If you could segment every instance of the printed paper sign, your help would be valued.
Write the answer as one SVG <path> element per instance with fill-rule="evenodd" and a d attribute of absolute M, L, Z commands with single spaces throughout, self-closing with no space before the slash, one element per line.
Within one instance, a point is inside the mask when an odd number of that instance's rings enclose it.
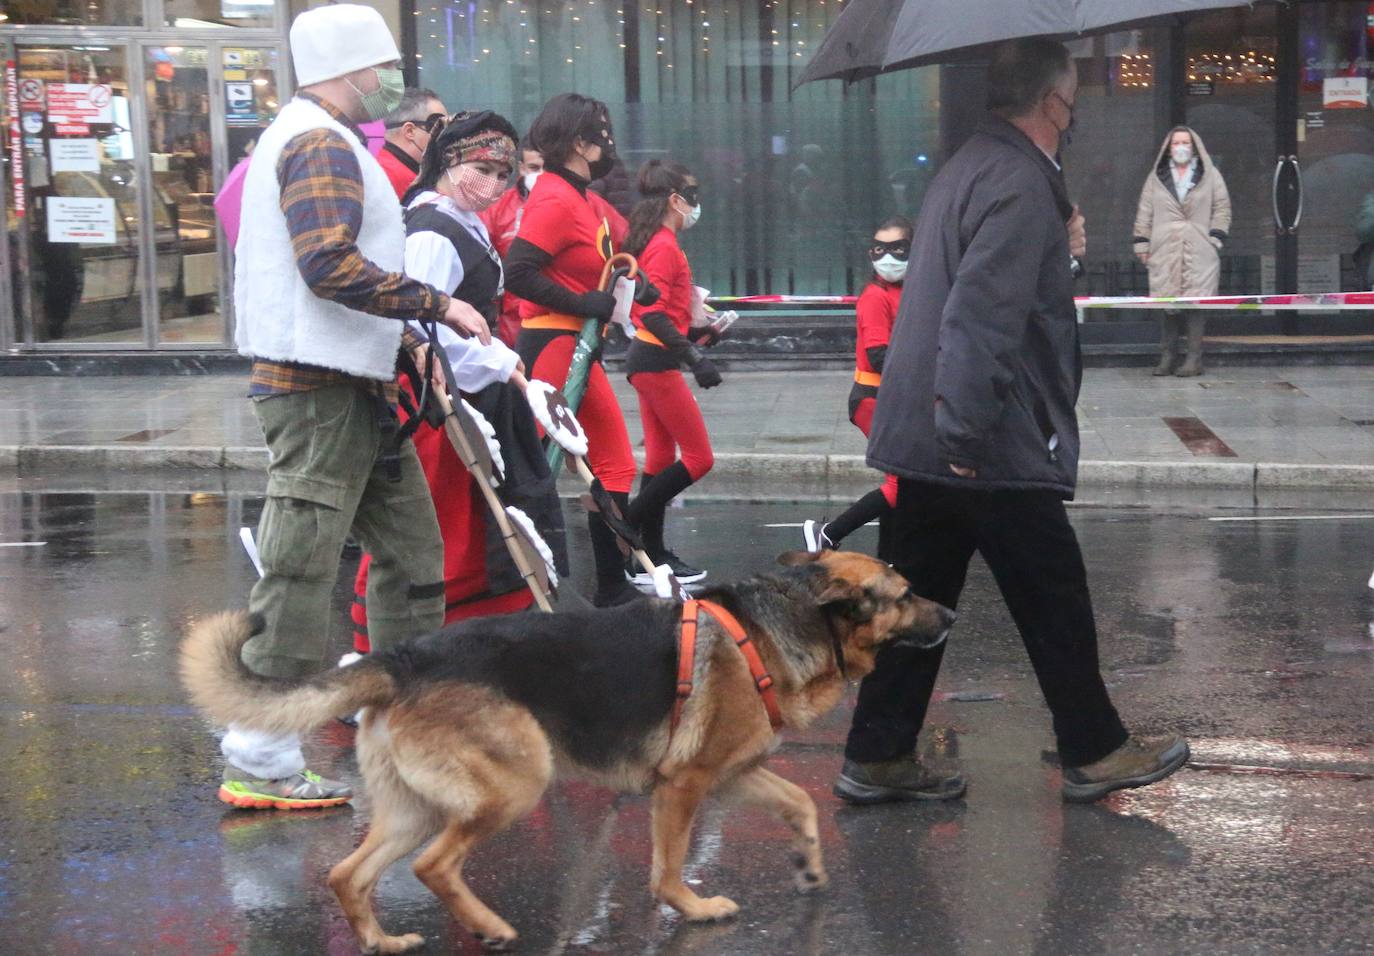
<path fill-rule="evenodd" d="M 1368 107 L 1368 77 L 1337 77 L 1323 79 L 1323 101 L 1325 109 L 1363 109 Z"/>
<path fill-rule="evenodd" d="M 114 198 L 98 198 L 51 197 L 47 202 L 48 241 L 54 243 L 113 243 L 117 240 L 116 227 L 116 206 Z"/>
<path fill-rule="evenodd" d="M 6 108 L 9 115 L 10 135 L 10 164 L 13 189 L 12 208 L 16 216 L 23 217 L 26 212 L 26 197 L 22 132 L 20 126 L 19 99 L 19 85 L 15 60 L 6 60 Z"/>
<path fill-rule="evenodd" d="M 37 136 L 42 133 L 45 126 L 45 121 L 42 113 L 24 113 L 22 116 L 22 125 L 24 132 L 32 136 Z"/>
<path fill-rule="evenodd" d="M 226 121 L 228 126 L 256 126 L 258 119 L 253 84 L 249 82 L 225 82 L 226 98 Z"/>
<path fill-rule="evenodd" d="M 95 84 L 49 83 L 47 89 L 49 121 L 57 127 L 113 123 L 112 90 L 108 85 Z"/>
<path fill-rule="evenodd" d="M 50 141 L 51 166 L 52 172 L 100 172 L 100 153 L 97 139 L 82 139 L 54 139 Z"/>

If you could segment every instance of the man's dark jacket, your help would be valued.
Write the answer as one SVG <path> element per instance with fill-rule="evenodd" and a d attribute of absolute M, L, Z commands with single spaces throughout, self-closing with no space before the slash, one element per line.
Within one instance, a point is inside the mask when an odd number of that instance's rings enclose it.
<path fill-rule="evenodd" d="M 1072 210 L 1059 169 L 1030 139 L 1006 121 L 992 116 L 946 163 L 928 188 L 915 233 L 911 261 L 878 396 L 867 456 L 869 466 L 907 478 L 982 489 L 1046 489 L 1073 497 L 1080 446 L 1075 405 L 1082 378 L 1066 223 Z M 977 478 L 961 478 L 951 473 L 950 464 L 977 469 Z"/>

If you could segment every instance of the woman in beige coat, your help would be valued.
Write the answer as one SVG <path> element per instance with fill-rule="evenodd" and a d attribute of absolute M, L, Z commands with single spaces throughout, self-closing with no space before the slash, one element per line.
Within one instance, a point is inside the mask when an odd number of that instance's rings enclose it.
<path fill-rule="evenodd" d="M 1138 258 L 1148 266 L 1150 296 L 1206 296 L 1218 293 L 1220 270 L 1219 251 L 1227 239 L 1231 221 L 1231 203 L 1225 182 L 1195 130 L 1179 125 L 1166 136 L 1141 193 L 1134 229 L 1134 249 Z M 1153 374 L 1159 376 L 1173 374 L 1184 317 L 1179 311 L 1164 311 L 1160 362 Z M 1179 377 L 1200 375 L 1205 313 L 1195 311 L 1187 316 L 1186 359 L 1176 373 Z"/>

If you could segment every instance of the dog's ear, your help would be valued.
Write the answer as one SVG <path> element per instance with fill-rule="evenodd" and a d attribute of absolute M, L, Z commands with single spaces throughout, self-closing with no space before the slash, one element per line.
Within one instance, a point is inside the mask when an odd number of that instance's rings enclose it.
<path fill-rule="evenodd" d="M 832 613 L 857 624 L 868 622 L 872 619 L 876 610 L 873 598 L 863 587 L 839 577 L 828 576 L 817 592 L 817 602 Z"/>
<path fill-rule="evenodd" d="M 819 559 L 820 554 L 801 550 L 792 550 L 779 554 L 776 560 L 779 565 L 786 567 L 794 567 L 814 563 Z"/>

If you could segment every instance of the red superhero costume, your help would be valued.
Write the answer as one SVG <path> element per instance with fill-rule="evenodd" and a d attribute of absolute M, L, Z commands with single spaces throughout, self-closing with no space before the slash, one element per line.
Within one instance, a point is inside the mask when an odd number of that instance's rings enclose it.
<path fill-rule="evenodd" d="M 599 289 L 603 267 L 614 251 L 613 233 L 609 220 L 587 196 L 584 188 L 573 184 L 565 171 L 552 168 L 539 177 L 523 209 L 517 236 L 552 258 L 542 271 L 544 277 L 575 295 Z M 577 415 L 589 438 L 588 460 L 592 470 L 609 492 L 629 493 L 637 469 L 621 410 L 600 360 L 590 365 L 586 391 Z M 532 377 L 563 388 L 577 338 L 587 318 L 552 311 L 532 301 L 520 302 L 521 329 L 516 346 Z"/>
<path fill-rule="evenodd" d="M 868 437 L 870 431 L 883 363 L 900 303 L 902 285 L 874 276 L 861 294 L 856 305 L 857 330 L 855 382 L 851 390 L 849 401 L 850 420 Z M 889 506 L 895 506 L 897 484 L 894 476 L 888 476 L 881 488 Z"/>
<path fill-rule="evenodd" d="M 663 227 L 651 238 L 639 258 L 640 270 L 661 293 L 661 298 L 651 307 L 636 306 L 632 312 L 637 332 L 633 355 L 627 359 L 631 382 L 638 395 L 645 442 L 645 473 L 659 475 L 673 464 L 681 448 L 681 460 L 694 483 L 713 466 L 713 454 L 700 409 L 679 368 L 680 361 L 661 340 L 645 327 L 643 316 L 648 312 L 661 312 L 671 320 L 674 329 L 685 338 L 689 330 L 693 297 L 693 284 L 689 264 L 673 231 Z"/>
<path fill-rule="evenodd" d="M 495 249 L 504 260 L 520 226 L 526 199 L 518 184 L 509 190 L 493 205 L 479 214 L 490 235 Z M 506 290 L 502 302 L 497 334 L 506 344 L 514 346 L 520 329 L 520 311 L 523 300 Z M 613 244 L 618 248 L 623 242 L 628 229 L 627 221 L 601 195 L 588 191 L 587 198 L 599 215 L 603 216 L 609 224 Z"/>

